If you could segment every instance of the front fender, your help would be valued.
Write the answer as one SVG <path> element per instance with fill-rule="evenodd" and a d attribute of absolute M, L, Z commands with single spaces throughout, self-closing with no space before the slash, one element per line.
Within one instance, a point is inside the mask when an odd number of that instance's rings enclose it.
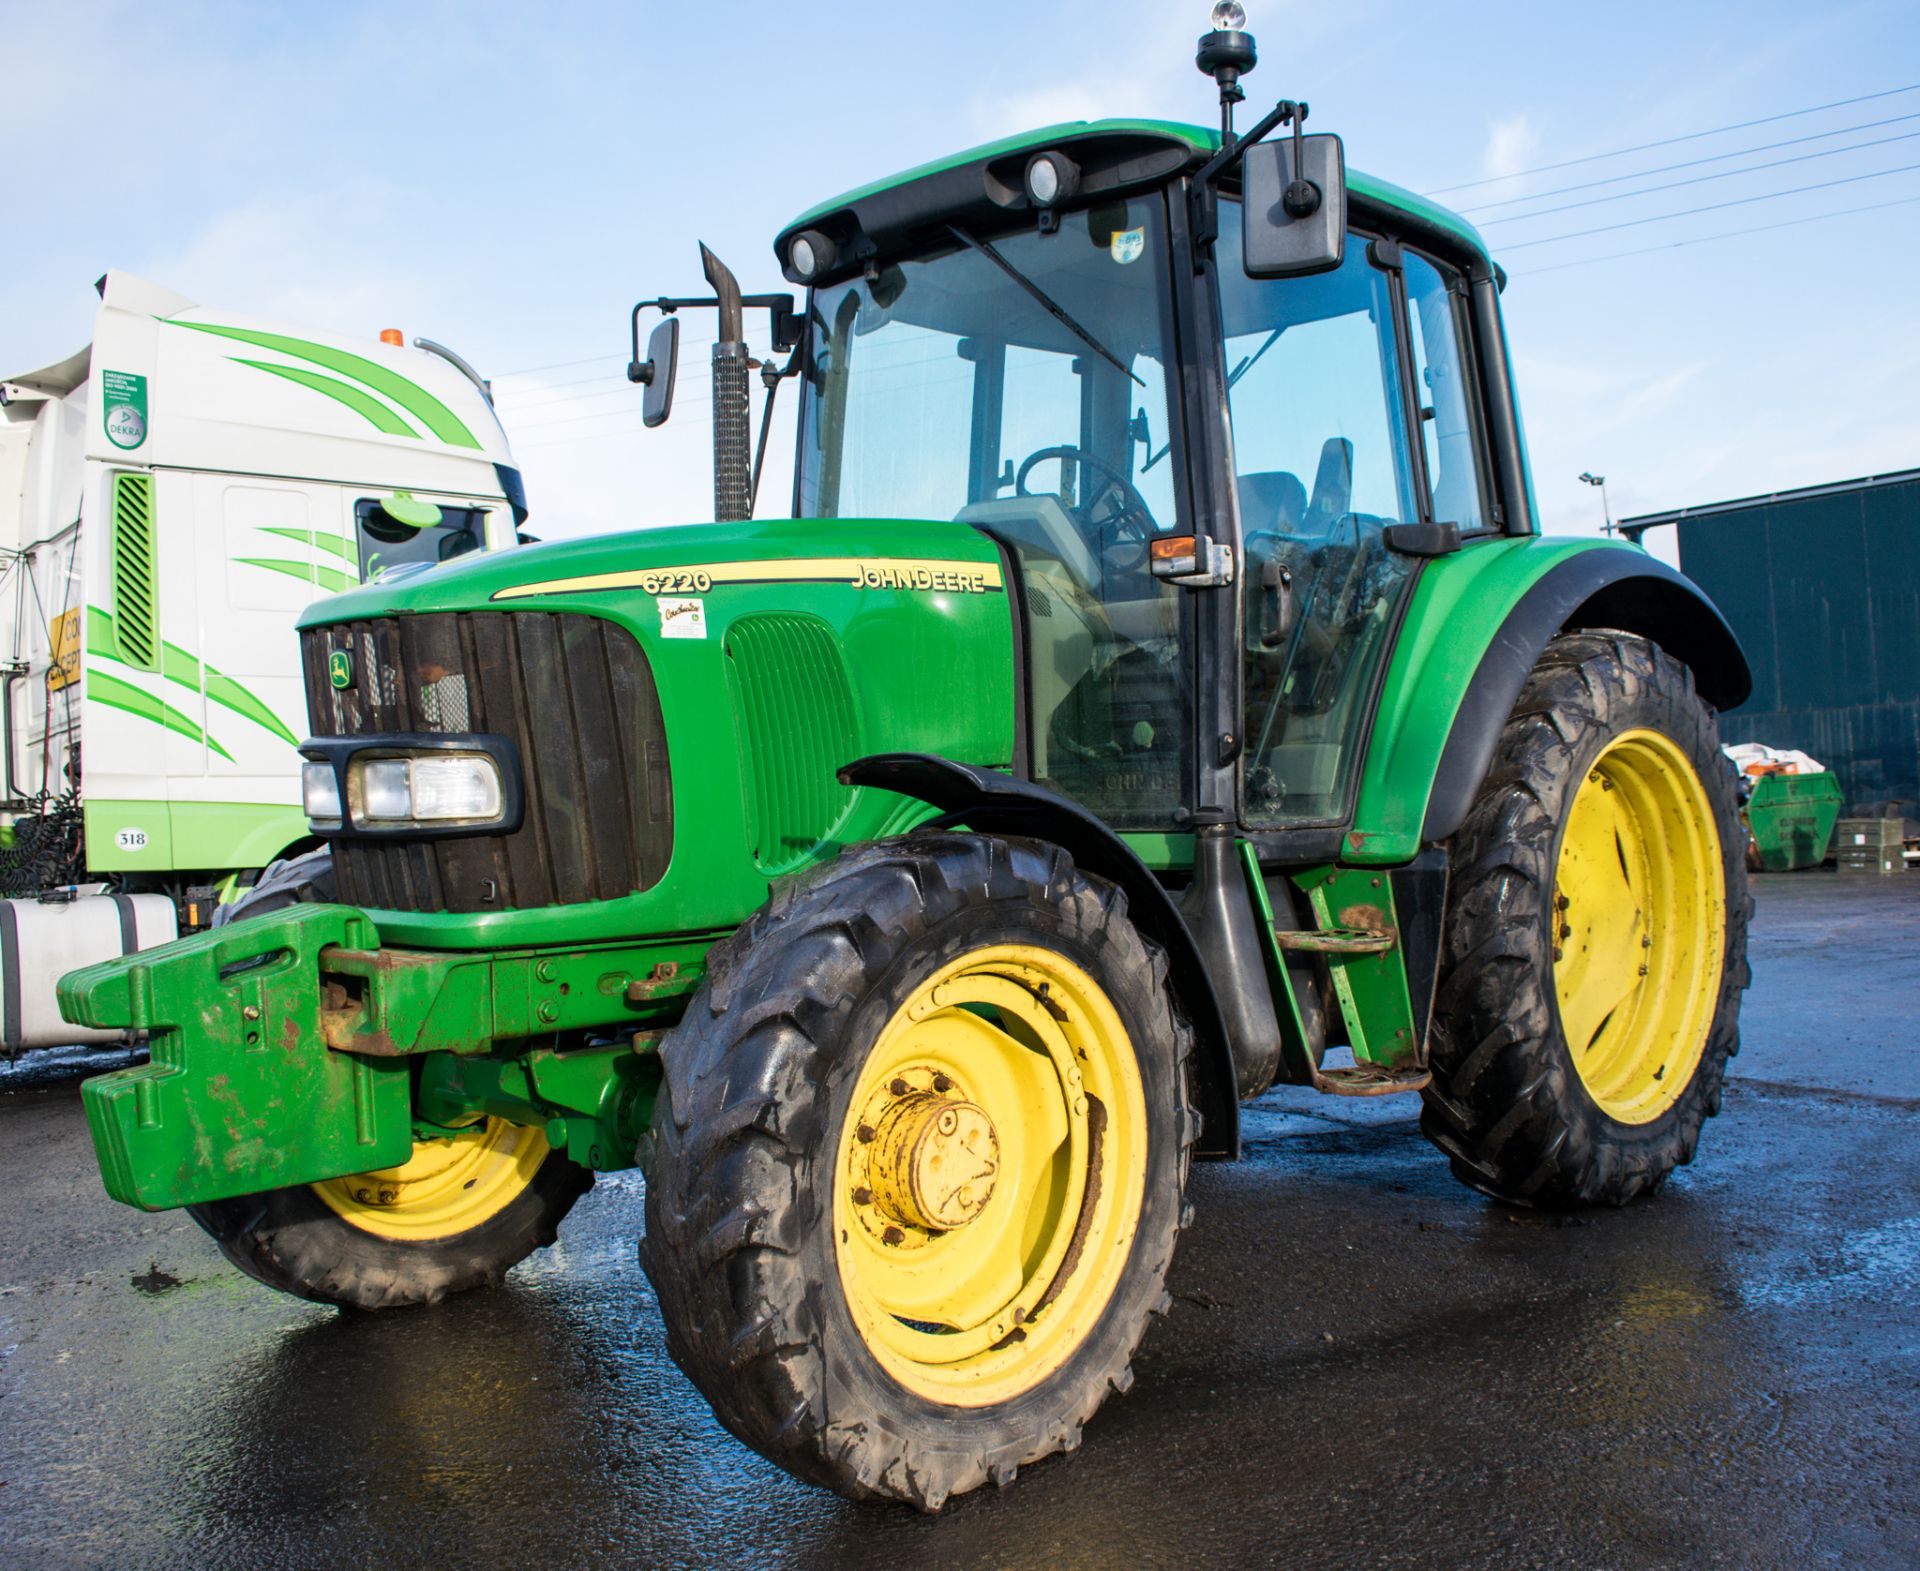
<path fill-rule="evenodd" d="M 1529 671 L 1550 639 L 1566 629 L 1606 627 L 1646 636 L 1691 668 L 1700 695 L 1722 710 L 1744 701 L 1751 688 L 1750 672 L 1737 640 L 1716 608 L 1689 579 L 1634 546 L 1612 541 L 1529 538 L 1476 542 L 1457 553 L 1425 564 L 1386 674 L 1343 859 L 1362 864 L 1396 864 L 1452 834 L 1470 806 Z"/>
<path fill-rule="evenodd" d="M 1048 841 L 1063 848 L 1082 869 L 1119 886 L 1128 897 L 1129 914 L 1136 925 L 1166 953 L 1170 980 L 1197 1037 L 1199 1111 L 1204 1121 L 1195 1152 L 1203 1156 L 1238 1158 L 1240 1145 L 1235 1073 L 1226 1024 L 1209 973 L 1194 936 L 1167 892 L 1117 833 L 1084 808 L 1046 788 L 997 771 L 964 764 L 931 754 L 898 753 L 869 756 L 850 763 L 837 772 L 844 784 L 874 787 L 924 801 L 975 832 L 1020 834 Z"/>

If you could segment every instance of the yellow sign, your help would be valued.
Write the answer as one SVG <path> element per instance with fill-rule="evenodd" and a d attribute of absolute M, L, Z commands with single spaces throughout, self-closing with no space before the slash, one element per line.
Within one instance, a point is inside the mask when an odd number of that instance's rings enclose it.
<path fill-rule="evenodd" d="M 545 595 L 636 588 L 649 595 L 704 594 L 717 585 L 788 582 L 840 583 L 852 588 L 975 594 L 998 592 L 1004 587 L 999 563 L 924 559 L 835 557 L 831 558 L 721 563 L 627 570 L 514 586 L 495 592 L 493 602 Z"/>
<path fill-rule="evenodd" d="M 59 691 L 79 681 L 81 663 L 80 612 L 77 607 L 59 613 L 50 623 L 50 666 L 47 678 L 49 691 Z"/>

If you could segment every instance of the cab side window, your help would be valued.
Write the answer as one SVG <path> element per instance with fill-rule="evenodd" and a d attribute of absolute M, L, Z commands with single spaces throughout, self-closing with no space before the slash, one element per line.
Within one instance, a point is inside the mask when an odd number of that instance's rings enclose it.
<path fill-rule="evenodd" d="M 1491 528 L 1482 477 L 1484 445 L 1476 386 L 1471 373 L 1464 296 L 1457 277 L 1408 250 L 1404 270 L 1419 422 L 1434 520 L 1458 524 L 1463 534 Z"/>

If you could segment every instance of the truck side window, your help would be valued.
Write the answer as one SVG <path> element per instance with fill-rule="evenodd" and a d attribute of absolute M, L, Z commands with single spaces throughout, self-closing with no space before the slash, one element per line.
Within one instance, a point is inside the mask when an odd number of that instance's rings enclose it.
<path fill-rule="evenodd" d="M 438 563 L 485 548 L 485 509 L 439 505 L 440 523 L 420 526 L 405 523 L 388 515 L 378 498 L 360 498 L 355 506 L 361 579 L 369 580 L 379 571 L 403 563 Z"/>
<path fill-rule="evenodd" d="M 1481 477 L 1483 451 L 1477 394 L 1465 349 L 1468 341 L 1464 299 L 1455 274 L 1443 272 L 1420 255 L 1405 252 L 1405 277 L 1420 420 L 1435 520 L 1457 523 L 1464 534 L 1489 528 Z"/>

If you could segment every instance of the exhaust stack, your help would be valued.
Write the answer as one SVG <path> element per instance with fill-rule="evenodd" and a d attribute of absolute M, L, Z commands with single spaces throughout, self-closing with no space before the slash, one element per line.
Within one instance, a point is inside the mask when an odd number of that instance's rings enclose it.
<path fill-rule="evenodd" d="M 705 275 L 718 299 L 719 333 L 712 352 L 713 394 L 714 515 L 717 521 L 743 521 L 752 516 L 752 461 L 749 398 L 749 365 L 740 288 L 733 272 L 702 242 L 700 252 Z"/>

